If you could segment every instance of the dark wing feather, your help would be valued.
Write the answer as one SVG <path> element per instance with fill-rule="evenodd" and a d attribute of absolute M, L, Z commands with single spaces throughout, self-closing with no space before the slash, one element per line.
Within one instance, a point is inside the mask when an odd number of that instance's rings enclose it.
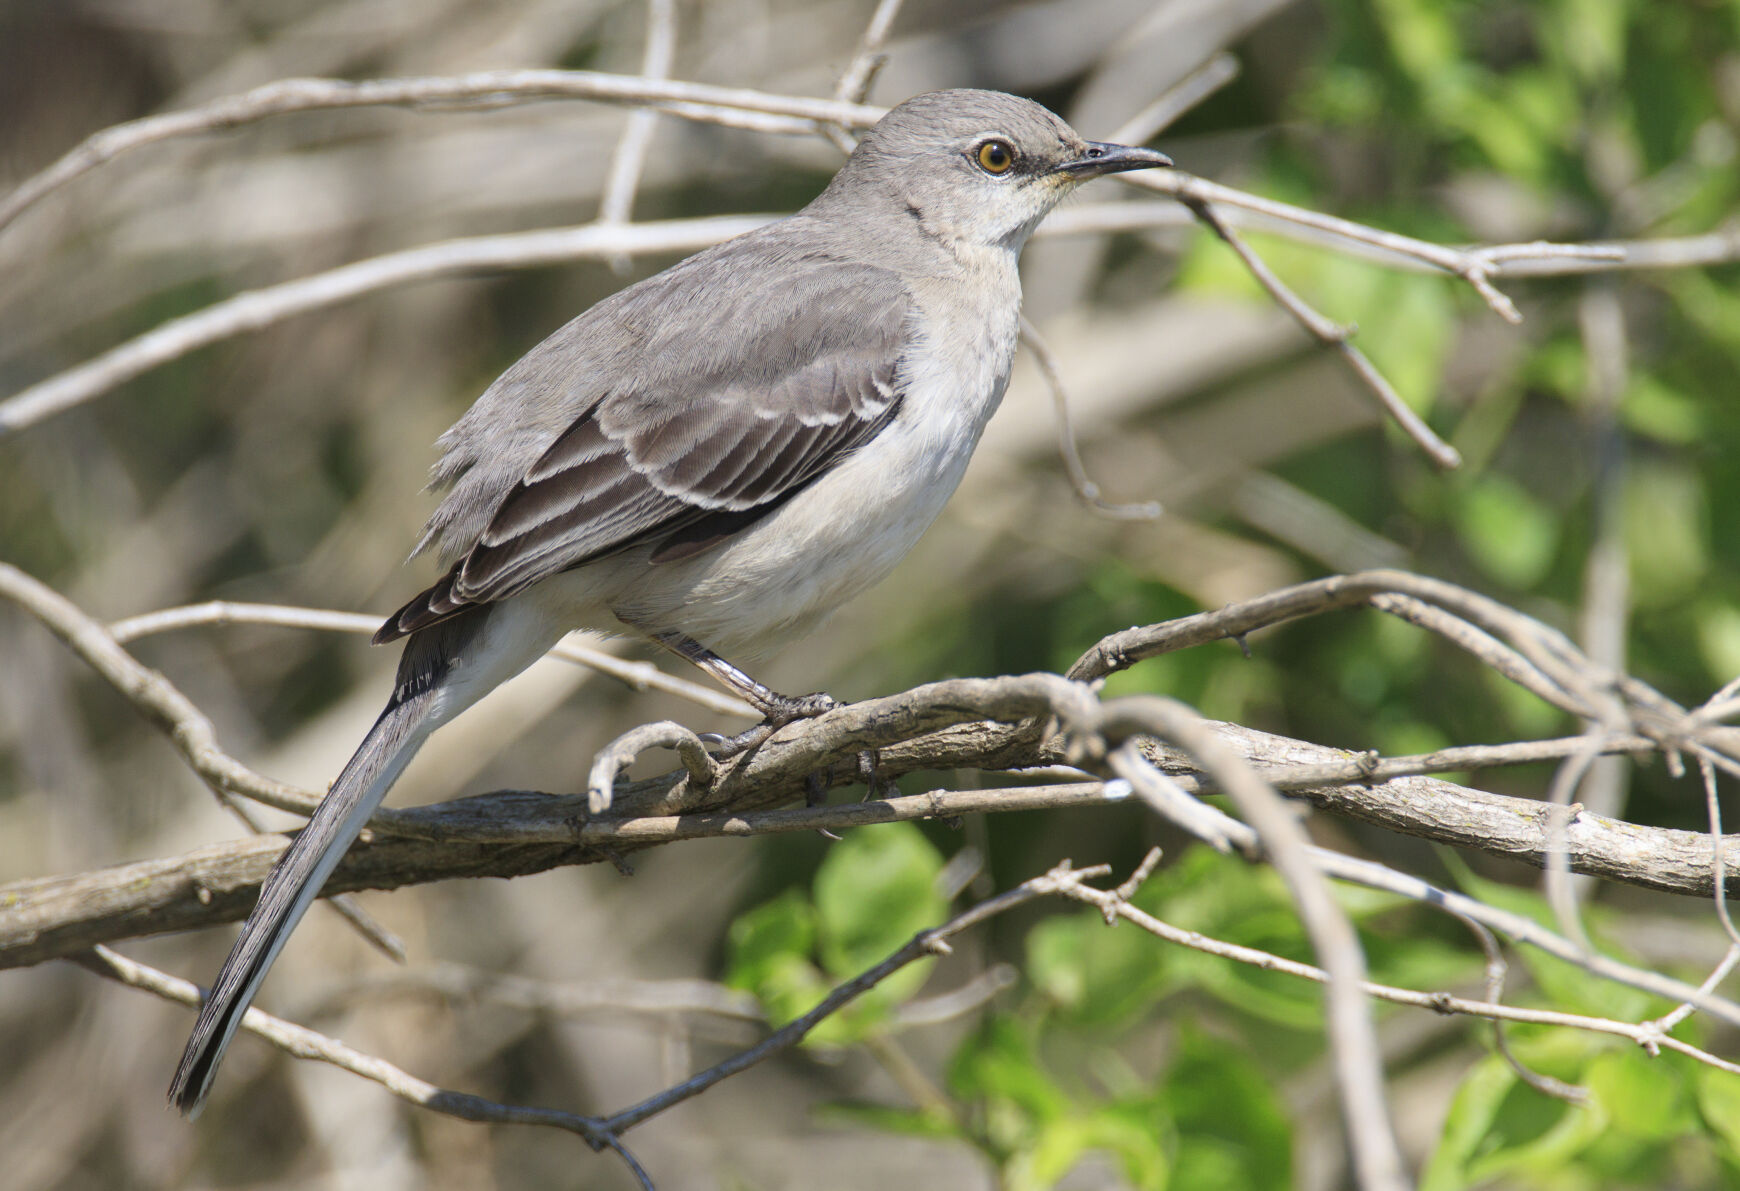
<path fill-rule="evenodd" d="M 386 621 L 375 641 L 389 641 L 451 617 L 467 606 L 504 599 L 553 574 L 636 545 L 655 542 L 654 563 L 691 557 L 755 523 L 881 431 L 899 411 L 900 362 L 908 332 L 909 298 L 898 280 L 882 269 L 819 258 L 802 261 L 779 290 L 763 295 L 751 335 L 726 324 L 693 328 L 706 342 L 674 343 L 669 324 L 653 335 L 637 335 L 642 358 L 624 361 L 610 391 L 562 431 L 497 505 L 482 532 L 446 576 Z M 674 368 L 658 348 L 687 353 L 688 365 Z"/>

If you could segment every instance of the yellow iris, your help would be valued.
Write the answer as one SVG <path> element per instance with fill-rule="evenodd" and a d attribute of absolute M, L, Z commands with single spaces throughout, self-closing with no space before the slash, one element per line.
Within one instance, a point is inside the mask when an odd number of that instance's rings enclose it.
<path fill-rule="evenodd" d="M 1007 172 L 1015 163 L 1015 152 L 1008 143 L 998 140 L 990 140 L 981 145 L 977 154 L 977 160 L 981 167 L 991 174 L 1002 174 Z"/>

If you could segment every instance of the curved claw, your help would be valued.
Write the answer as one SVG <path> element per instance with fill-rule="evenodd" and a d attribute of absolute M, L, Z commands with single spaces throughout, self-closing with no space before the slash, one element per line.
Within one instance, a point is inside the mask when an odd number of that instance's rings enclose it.
<path fill-rule="evenodd" d="M 703 734 L 700 738 L 706 744 L 711 755 L 719 759 L 728 759 L 759 746 L 782 727 L 803 719 L 815 718 L 845 705 L 822 691 L 795 698 L 770 692 L 770 697 L 757 700 L 757 705 L 766 717 L 761 723 L 730 737 L 714 733 Z"/>
<path fill-rule="evenodd" d="M 773 698 L 765 701 L 760 708 L 767 718 L 767 722 L 780 726 L 803 719 L 818 717 L 845 705 L 824 692 L 814 692 L 803 696 L 788 696 L 775 694 Z"/>
<path fill-rule="evenodd" d="M 711 756 L 719 760 L 727 760 L 759 746 L 783 725 L 764 720 L 763 722 L 730 737 L 710 733 L 703 737 Z"/>

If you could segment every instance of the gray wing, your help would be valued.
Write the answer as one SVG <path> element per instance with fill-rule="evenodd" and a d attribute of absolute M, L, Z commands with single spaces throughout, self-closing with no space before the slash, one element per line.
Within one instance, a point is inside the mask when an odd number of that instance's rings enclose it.
<path fill-rule="evenodd" d="M 498 500 L 482 529 L 444 577 L 387 620 L 374 639 L 385 642 L 447 619 L 469 606 L 505 599 L 554 574 L 633 546 L 652 543 L 654 564 L 696 554 L 764 517 L 882 430 L 898 412 L 910 300 L 898 278 L 880 268 L 830 259 L 819 253 L 791 256 L 751 252 L 748 264 L 772 263 L 767 280 L 734 270 L 732 295 L 708 294 L 698 257 L 627 292 L 627 300 L 596 309 L 604 325 L 588 329 L 585 316 L 532 353 L 566 343 L 582 365 L 602 365 L 571 345 L 587 335 L 610 344 L 606 392 L 560 432 Z M 547 376 L 550 362 L 530 361 Z"/>

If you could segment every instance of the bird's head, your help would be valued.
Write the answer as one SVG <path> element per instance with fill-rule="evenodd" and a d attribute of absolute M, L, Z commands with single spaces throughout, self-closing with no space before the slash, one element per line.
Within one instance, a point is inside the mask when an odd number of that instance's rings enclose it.
<path fill-rule="evenodd" d="M 1104 174 L 1172 165 L 1170 158 L 1150 149 L 1086 141 L 1065 122 L 1039 104 L 1005 93 L 963 89 L 924 93 L 893 108 L 866 135 L 830 189 L 893 194 L 909 214 L 931 232 L 966 242 L 1019 249 L 1038 222 L 1081 182 Z"/>

